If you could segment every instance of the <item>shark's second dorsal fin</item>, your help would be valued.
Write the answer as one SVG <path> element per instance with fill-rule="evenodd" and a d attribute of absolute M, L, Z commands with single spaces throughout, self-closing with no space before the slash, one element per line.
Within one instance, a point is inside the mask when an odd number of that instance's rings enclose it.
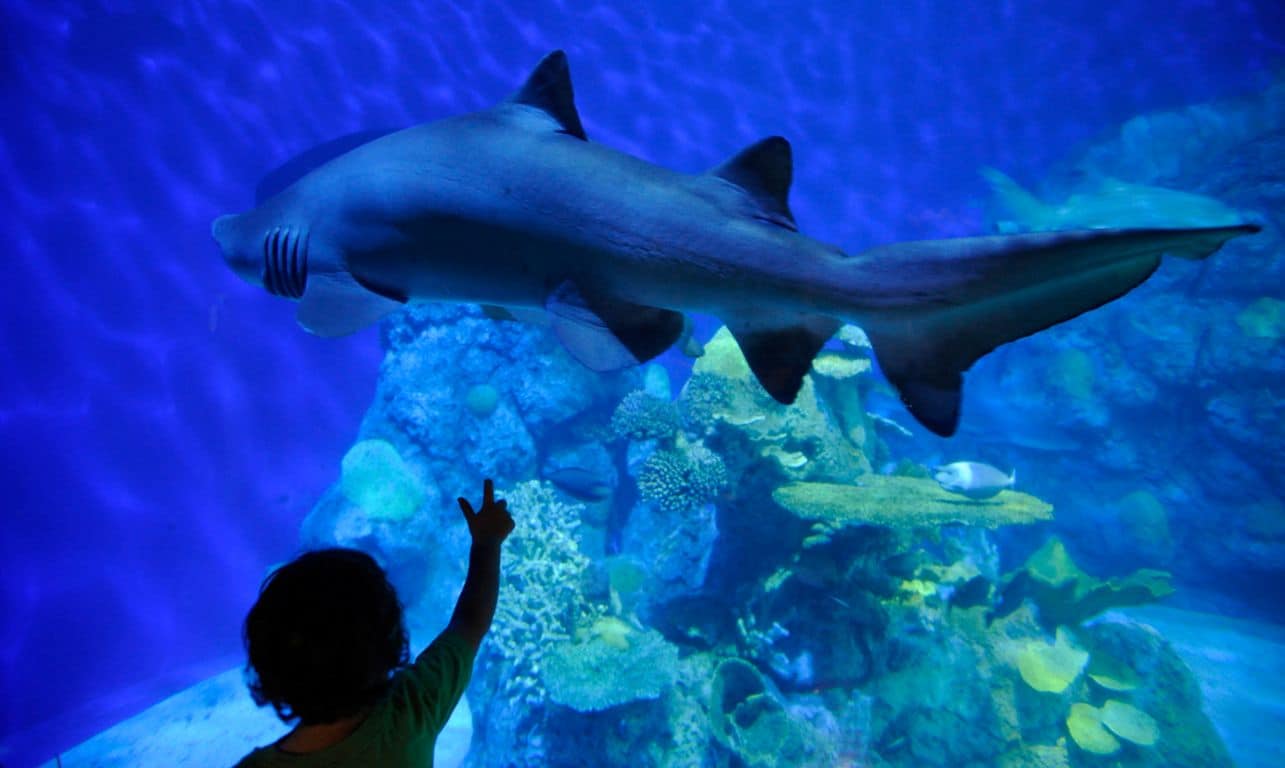
<path fill-rule="evenodd" d="M 520 90 L 510 98 L 511 102 L 535 107 L 547 113 L 559 123 L 563 132 L 583 140 L 587 138 L 575 105 L 571 79 L 565 53 L 560 50 L 555 50 L 544 57 L 536 67 Z"/>
<path fill-rule="evenodd" d="M 740 187 L 750 194 L 761 211 L 766 215 L 761 218 L 775 224 L 797 232 L 797 226 L 788 205 L 788 194 L 792 179 L 792 154 L 789 142 L 781 136 L 771 136 L 751 145 L 723 164 L 714 169 L 710 173 Z"/>

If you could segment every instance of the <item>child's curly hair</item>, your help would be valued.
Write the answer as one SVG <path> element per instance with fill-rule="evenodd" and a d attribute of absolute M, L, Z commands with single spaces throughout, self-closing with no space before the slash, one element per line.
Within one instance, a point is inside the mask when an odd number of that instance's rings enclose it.
<path fill-rule="evenodd" d="M 270 704 L 285 723 L 297 721 L 307 725 L 333 722 L 356 714 L 380 699 L 387 692 L 392 673 L 408 662 L 408 639 L 399 598 L 382 568 L 368 554 L 352 549 L 332 548 L 308 552 L 270 573 L 244 623 L 243 640 L 248 656 L 246 674 L 250 692 L 258 705 Z"/>

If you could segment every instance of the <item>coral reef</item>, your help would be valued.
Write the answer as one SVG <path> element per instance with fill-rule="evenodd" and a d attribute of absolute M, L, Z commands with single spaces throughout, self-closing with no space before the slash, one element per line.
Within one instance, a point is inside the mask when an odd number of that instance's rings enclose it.
<path fill-rule="evenodd" d="M 581 712 L 593 712 L 644 699 L 656 699 L 673 684 L 677 673 L 678 649 L 653 630 L 636 630 L 618 619 L 603 617 L 589 628 L 586 638 L 553 646 L 544 656 L 540 677 L 551 701 Z"/>
<path fill-rule="evenodd" d="M 820 525 L 827 530 L 853 525 L 875 525 L 907 529 L 955 524 L 991 528 L 1007 525 L 1025 524 L 1052 519 L 1052 507 L 1030 495 L 1013 491 L 1004 491 L 994 498 L 983 501 L 969 500 L 943 490 L 933 481 L 917 478 L 871 475 L 862 478 L 859 485 L 842 485 L 827 483 L 792 483 L 774 490 L 771 498 L 800 519 Z"/>

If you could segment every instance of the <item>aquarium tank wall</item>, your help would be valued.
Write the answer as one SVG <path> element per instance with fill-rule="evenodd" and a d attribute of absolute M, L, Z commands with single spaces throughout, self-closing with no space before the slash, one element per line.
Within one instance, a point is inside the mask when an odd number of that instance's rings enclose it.
<path fill-rule="evenodd" d="M 267 573 L 305 549 L 347 545 L 373 554 L 399 591 L 415 652 L 445 627 L 466 569 L 469 537 L 454 503 L 492 477 L 518 526 L 505 545 L 499 606 L 465 696 L 437 744 L 437 766 L 1273 766 L 1285 763 L 1285 489 L 1285 239 L 1285 10 L 1278 2 L 617 2 L 179 3 L 6 0 L 0 8 L 0 200 L 7 252 L 0 288 L 4 515 L 0 544 L 0 766 L 228 765 L 289 731 L 246 692 L 241 624 Z M 850 317 L 831 324 L 790 405 L 764 391 L 761 359 L 729 318 L 695 311 L 668 351 L 640 365 L 592 371 L 551 327 L 471 302 L 413 302 L 352 334 L 327 339 L 300 328 L 287 282 L 268 293 L 229 270 L 210 231 L 217 216 L 243 212 L 330 156 L 381 133 L 492 107 L 517 92 L 539 60 L 564 50 L 586 140 L 684 174 L 718 173 L 768 202 L 757 226 L 791 226 L 852 256 L 885 243 L 1027 233 L 1241 229 L 1196 254 L 1175 243 L 1159 268 L 1128 295 L 987 354 L 968 369 L 957 433 L 937 436 L 904 407 L 878 334 Z M 769 144 L 766 197 L 728 161 L 772 135 L 790 145 Z M 586 178 L 628 196 L 630 179 L 606 169 Z M 886 260 L 869 284 L 886 285 L 909 273 Z M 460 167 L 487 178 L 487 152 Z"/>

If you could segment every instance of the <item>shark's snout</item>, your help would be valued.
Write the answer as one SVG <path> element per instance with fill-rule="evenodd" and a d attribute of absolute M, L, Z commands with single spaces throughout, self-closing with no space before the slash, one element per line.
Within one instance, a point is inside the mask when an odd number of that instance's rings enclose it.
<path fill-rule="evenodd" d="M 215 219 L 211 226 L 211 234 L 218 245 L 227 264 L 240 278 L 253 285 L 263 287 L 263 262 L 262 249 L 250 247 L 247 239 L 238 224 L 242 217 L 238 215 L 222 215 Z"/>

